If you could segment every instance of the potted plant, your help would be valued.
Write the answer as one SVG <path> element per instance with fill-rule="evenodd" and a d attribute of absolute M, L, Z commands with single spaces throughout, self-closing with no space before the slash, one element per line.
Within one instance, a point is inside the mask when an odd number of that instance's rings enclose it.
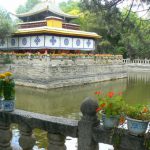
<path fill-rule="evenodd" d="M 14 80 L 12 76 L 12 73 L 8 72 L 6 72 L 5 75 L 6 76 L 3 82 L 3 93 L 4 97 L 3 104 L 3 110 L 6 111 L 13 111 L 14 109 L 15 92 L 15 84 Z"/>
<path fill-rule="evenodd" d="M 3 97 L 3 81 L 5 77 L 5 75 L 4 74 L 0 74 L 0 109 L 2 109 L 2 105 Z"/>
<path fill-rule="evenodd" d="M 97 93 L 99 102 L 99 106 L 96 110 L 96 112 L 100 111 L 102 115 L 102 119 L 104 128 L 111 129 L 118 126 L 119 124 L 120 118 L 122 121 L 122 118 L 124 110 L 124 105 L 125 103 L 121 92 L 117 93 L 115 93 L 112 91 L 109 92 L 105 95 L 102 94 L 102 92 Z"/>
<path fill-rule="evenodd" d="M 127 106 L 126 111 L 127 118 L 126 116 L 127 121 L 127 125 L 129 132 L 133 135 L 139 136 L 140 135 L 144 135 L 144 134 L 146 131 L 148 127 L 148 125 L 150 121 L 150 108 L 146 105 L 138 105 L 134 106 Z"/>

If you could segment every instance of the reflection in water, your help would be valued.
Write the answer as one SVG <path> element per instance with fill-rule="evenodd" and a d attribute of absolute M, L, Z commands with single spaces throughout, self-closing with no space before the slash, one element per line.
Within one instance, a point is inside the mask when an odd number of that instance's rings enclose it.
<path fill-rule="evenodd" d="M 61 88 L 55 89 L 45 90 L 33 88 L 16 86 L 16 107 L 19 109 L 46 114 L 56 116 L 66 117 L 68 118 L 79 119 L 80 115 L 80 106 L 83 100 L 87 97 L 92 97 L 96 98 L 94 93 L 97 91 L 102 90 L 102 92 L 107 92 L 111 90 L 113 90 L 116 92 L 120 92 L 120 91 L 124 92 L 124 96 L 127 102 L 131 104 L 140 103 L 148 103 L 150 100 L 150 73 L 130 73 L 128 77 L 123 79 L 110 81 L 103 82 L 81 86 L 77 86 Z"/>
<path fill-rule="evenodd" d="M 150 73 L 130 73 L 128 77 L 126 91 L 124 95 L 127 101 L 131 104 L 136 104 L 140 103 L 145 104 L 150 104 Z"/>
<path fill-rule="evenodd" d="M 83 100 L 87 97 L 95 97 L 95 91 L 101 90 L 104 92 L 106 92 L 112 89 L 112 88 L 117 92 L 121 91 L 125 91 L 126 87 L 126 79 L 119 79 L 121 80 L 117 80 L 104 82 L 94 84 L 90 84 L 82 86 L 77 86 L 62 88 L 57 89 L 43 90 L 34 88 L 24 87 L 19 87 L 21 86 L 16 87 L 16 107 L 19 109 L 41 113 L 56 116 L 61 116 L 69 118 L 78 119 L 80 115 L 80 106 Z"/>

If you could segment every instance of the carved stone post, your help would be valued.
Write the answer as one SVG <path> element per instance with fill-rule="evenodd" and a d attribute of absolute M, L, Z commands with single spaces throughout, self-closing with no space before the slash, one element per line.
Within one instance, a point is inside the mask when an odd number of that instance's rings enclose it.
<path fill-rule="evenodd" d="M 80 108 L 83 115 L 80 121 L 79 120 L 78 129 L 78 150 L 98 150 L 99 148 L 98 143 L 94 141 L 92 136 L 93 132 L 93 127 L 95 127 L 99 125 L 99 121 L 96 114 L 96 108 L 98 108 L 98 105 L 96 101 L 95 101 L 91 98 L 86 98 L 84 102 L 82 103 L 81 108 Z"/>
<path fill-rule="evenodd" d="M 19 128 L 21 135 L 19 139 L 19 144 L 22 148 L 24 150 L 32 150 L 35 144 L 35 140 L 36 141 L 32 134 L 32 128 L 27 125 L 24 124 L 23 126 L 23 124 L 19 126 Z"/>
<path fill-rule="evenodd" d="M 5 122 L 0 121 L 0 150 L 12 150 L 11 146 L 10 145 L 10 141 L 12 137 L 12 132 L 10 130 L 10 124 Z"/>
<path fill-rule="evenodd" d="M 61 135 L 48 133 L 47 138 L 48 136 L 48 150 L 66 150 L 65 141 L 65 136 Z"/>

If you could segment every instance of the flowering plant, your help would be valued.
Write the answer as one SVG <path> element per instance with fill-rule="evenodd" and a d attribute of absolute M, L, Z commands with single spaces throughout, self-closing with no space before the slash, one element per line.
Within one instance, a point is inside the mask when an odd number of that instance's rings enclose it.
<path fill-rule="evenodd" d="M 0 101 L 3 97 L 3 81 L 5 77 L 5 75 L 4 74 L 0 74 Z"/>
<path fill-rule="evenodd" d="M 5 78 L 3 82 L 3 88 L 4 100 L 14 100 L 15 98 L 15 83 L 12 77 L 12 73 L 10 72 L 6 72 L 5 74 Z"/>
<path fill-rule="evenodd" d="M 139 120 L 150 121 L 150 107 L 147 106 L 149 105 L 143 105 L 139 104 L 135 106 L 131 106 L 127 105 L 126 110 L 126 115 L 131 118 Z"/>
<path fill-rule="evenodd" d="M 112 91 L 107 92 L 109 93 L 104 94 L 100 91 L 98 91 L 94 93 L 98 96 L 99 106 L 96 110 L 96 112 L 100 111 L 105 114 L 109 117 L 110 116 L 120 115 L 123 114 L 124 110 L 124 108 L 125 102 L 122 95 L 122 92 L 116 93 Z"/>
<path fill-rule="evenodd" d="M 38 56 L 46 56 L 55 57 L 53 58 L 61 56 L 65 57 L 69 57 L 73 58 L 71 57 L 75 58 L 74 57 L 80 58 L 84 58 L 86 57 L 91 58 L 95 58 L 110 59 L 123 59 L 122 55 L 118 55 L 106 54 L 91 54 L 75 53 L 76 54 L 69 53 L 66 51 L 63 52 L 58 54 L 53 53 L 51 54 L 47 54 L 47 52 L 43 53 L 45 54 L 37 53 L 28 53 L 30 52 L 25 53 L 21 53 L 5 52 L 0 52 L 0 57 L 10 56 L 9 57 L 15 56 L 17 58 L 21 57 L 22 58 L 28 56 L 34 57 L 35 55 L 35 57 Z"/>

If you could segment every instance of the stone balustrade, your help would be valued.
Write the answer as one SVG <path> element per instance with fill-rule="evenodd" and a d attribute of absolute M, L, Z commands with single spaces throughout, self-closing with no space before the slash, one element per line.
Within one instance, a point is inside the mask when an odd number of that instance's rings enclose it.
<path fill-rule="evenodd" d="M 33 135 L 32 134 L 32 130 L 36 128 L 41 129 L 47 131 L 48 142 L 49 146 L 48 145 L 48 150 L 64 150 L 65 148 L 65 144 L 64 146 L 66 136 L 77 137 L 78 122 L 79 121 L 62 118 L 54 117 L 46 115 L 39 114 L 16 109 L 15 111 L 10 113 L 4 112 L 0 112 L 0 150 L 11 150 L 10 143 L 10 139 L 11 141 L 12 134 L 10 130 L 10 125 L 11 123 L 15 123 L 19 125 L 20 134 L 19 143 L 23 150 L 32 150 L 32 149 L 35 144 L 35 139 Z"/>
<path fill-rule="evenodd" d="M 136 59 L 132 60 L 128 59 L 123 59 L 123 63 L 128 64 L 150 64 L 150 60 L 146 59 Z"/>
<path fill-rule="evenodd" d="M 118 129 L 108 130 L 104 129 L 102 125 L 100 125 L 99 120 L 95 111 L 98 106 L 97 102 L 90 98 L 86 98 L 81 106 L 82 117 L 79 121 L 68 119 L 58 117 L 54 117 L 42 114 L 34 113 L 16 109 L 15 111 L 10 113 L 8 112 L 0 112 L 0 150 L 12 150 L 10 143 L 12 135 L 10 128 L 11 123 L 15 123 L 19 125 L 20 134 L 19 143 L 23 150 L 32 150 L 36 140 L 32 133 L 33 128 L 38 128 L 47 131 L 48 145 L 48 150 L 66 150 L 65 141 L 66 136 L 69 136 L 78 138 L 78 150 L 98 150 L 99 148 L 98 143 L 112 144 L 120 150 L 147 150 L 144 146 L 144 142 L 145 140 L 150 140 L 150 137 L 147 139 L 144 137 L 138 137 L 130 135 L 127 130 L 123 129 Z M 121 132 L 121 133 L 118 140 L 118 134 L 119 136 Z"/>

